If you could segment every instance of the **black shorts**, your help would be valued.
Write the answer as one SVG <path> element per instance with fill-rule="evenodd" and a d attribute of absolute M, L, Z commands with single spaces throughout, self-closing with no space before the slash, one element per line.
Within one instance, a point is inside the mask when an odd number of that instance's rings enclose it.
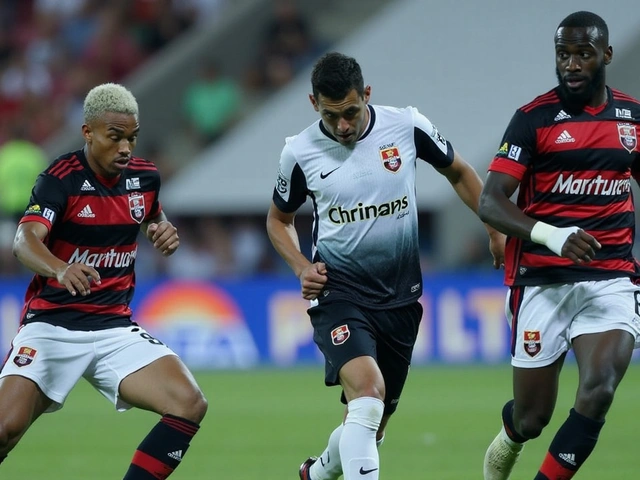
<path fill-rule="evenodd" d="M 339 371 L 348 361 L 361 356 L 371 356 L 376 360 L 384 379 L 386 392 L 385 403 L 385 414 L 390 414 L 395 411 L 407 377 L 423 311 L 421 304 L 417 301 L 409 305 L 386 310 L 370 309 L 360 307 L 348 302 L 339 302 L 311 307 L 308 311 L 314 330 L 314 340 L 325 357 L 325 382 L 327 386 L 339 385 Z M 346 404 L 346 399 L 342 393 L 342 402 Z"/>

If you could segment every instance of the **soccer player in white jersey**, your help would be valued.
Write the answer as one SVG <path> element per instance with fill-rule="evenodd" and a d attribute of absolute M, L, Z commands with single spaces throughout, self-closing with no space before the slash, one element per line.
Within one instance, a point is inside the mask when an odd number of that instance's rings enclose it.
<path fill-rule="evenodd" d="M 309 314 L 314 330 L 314 340 L 326 359 L 326 385 L 342 385 L 342 402 L 347 404 L 345 419 L 331 434 L 326 450 L 318 458 L 311 457 L 301 465 L 299 475 L 302 480 L 333 480 L 344 474 L 345 480 L 378 480 L 380 467 L 377 448 L 382 442 L 389 417 L 396 409 L 408 372 L 422 314 L 420 302 L 422 283 L 419 255 L 415 175 L 417 158 L 426 161 L 447 178 L 462 201 L 475 212 L 483 184 L 475 170 L 465 162 L 428 119 L 412 107 L 396 108 L 369 104 L 371 86 L 365 86 L 360 66 L 353 58 L 334 52 L 322 56 L 313 69 L 311 103 L 322 118 L 295 136 L 287 139 L 281 155 L 279 172 L 267 221 L 268 234 L 275 248 L 300 279 L 302 296 L 312 302 Z M 300 250 L 293 218 L 308 196 L 314 205 L 313 249 L 311 262 Z M 487 226 L 495 268 L 503 264 L 505 236 Z"/>

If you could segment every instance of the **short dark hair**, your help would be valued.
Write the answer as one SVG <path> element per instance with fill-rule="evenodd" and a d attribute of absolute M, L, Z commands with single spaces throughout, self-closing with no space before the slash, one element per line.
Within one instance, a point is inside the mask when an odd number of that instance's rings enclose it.
<path fill-rule="evenodd" d="M 594 27 L 598 30 L 600 39 L 604 44 L 605 47 L 609 46 L 609 31 L 606 22 L 598 15 L 594 13 L 586 11 L 578 11 L 569 15 L 560 22 L 558 29 L 563 27 L 576 28 L 585 28 Z"/>
<path fill-rule="evenodd" d="M 330 52 L 325 54 L 318 60 L 313 69 L 311 76 L 312 89 L 314 97 L 317 98 L 320 94 L 330 99 L 337 100 L 345 98 L 352 89 L 355 89 L 361 98 L 364 94 L 364 82 L 362 72 L 360 66 L 357 61 L 353 58 L 337 52 Z"/>

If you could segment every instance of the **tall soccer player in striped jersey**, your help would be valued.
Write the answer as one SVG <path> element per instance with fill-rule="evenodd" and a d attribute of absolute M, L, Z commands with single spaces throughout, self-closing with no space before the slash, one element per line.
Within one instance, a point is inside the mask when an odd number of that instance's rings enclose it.
<path fill-rule="evenodd" d="M 328 53 L 319 60 L 313 69 L 311 103 L 321 118 L 299 134 L 287 139 L 281 155 L 279 172 L 267 221 L 267 230 L 273 245 L 300 279 L 302 296 L 312 302 L 309 313 L 314 332 L 314 339 L 326 360 L 325 384 L 342 386 L 342 402 L 347 404 L 345 417 L 330 436 L 327 448 L 318 458 L 310 457 L 300 466 L 299 475 L 302 480 L 335 480 L 343 474 L 346 480 L 378 480 L 380 467 L 377 448 L 383 440 L 388 420 L 397 407 L 408 372 L 422 314 L 419 301 L 422 291 L 418 239 L 415 173 L 418 159 L 422 159 L 447 178 L 458 195 L 469 208 L 476 212 L 482 185 L 480 177 L 424 115 L 413 107 L 397 108 L 369 104 L 371 86 L 365 86 L 360 66 L 353 58 L 337 53 Z M 308 196 L 314 205 L 313 251 L 310 260 L 301 252 L 293 218 Z M 503 263 L 505 236 L 487 226 L 496 269 Z"/>
<path fill-rule="evenodd" d="M 42 413 L 61 409 L 70 391 L 80 378 L 85 378 L 121 411 L 134 407 L 156 412 L 162 417 L 139 445 L 124 476 L 125 480 L 166 479 L 180 463 L 207 410 L 207 402 L 191 374 L 173 351 L 133 322 L 129 306 L 134 290 L 134 263 L 137 251 L 137 238 L 140 230 L 163 256 L 172 255 L 180 245 L 177 231 L 163 213 L 159 199 L 160 177 L 156 167 L 150 162 L 132 155 L 139 131 L 138 106 L 134 97 L 125 87 L 115 84 L 104 84 L 91 89 L 84 101 L 83 149 L 60 156 L 36 180 L 29 205 L 18 226 L 13 249 L 18 261 L 36 273 L 27 291 L 20 327 L 0 373 L 0 463 Z"/>
<path fill-rule="evenodd" d="M 570 480 L 593 451 L 607 413 L 640 339 L 640 288 L 634 283 L 639 269 L 632 254 L 635 232 L 634 208 L 630 178 L 640 179 L 640 148 L 637 143 L 640 126 L 640 102 L 605 84 L 605 68 L 612 60 L 613 49 L 608 42 L 608 26 L 597 14 L 581 11 L 567 16 L 559 25 L 554 36 L 558 86 L 516 111 L 491 166 L 482 194 L 479 213 L 482 219 L 507 235 L 505 282 L 510 288 L 506 305 L 512 331 L 513 398 L 502 407 L 502 428 L 485 453 L 484 480 L 507 480 L 525 442 L 539 436 L 552 417 L 557 397 L 560 372 L 568 350 L 573 349 L 579 369 L 579 382 L 573 407 L 554 438 L 534 480 Z M 519 186 L 517 205 L 509 199 Z"/>

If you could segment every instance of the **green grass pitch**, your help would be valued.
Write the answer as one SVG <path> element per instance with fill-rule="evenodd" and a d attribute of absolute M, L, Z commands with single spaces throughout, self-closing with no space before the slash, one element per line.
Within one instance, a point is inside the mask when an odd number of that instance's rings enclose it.
<path fill-rule="evenodd" d="M 339 389 L 323 387 L 321 367 L 292 370 L 259 370 L 243 372 L 221 372 L 199 373 L 197 377 L 210 402 L 209 413 L 182 464 L 171 478 L 177 480 L 296 480 L 298 466 L 308 455 L 321 453 L 330 432 L 341 419 L 342 407 L 338 401 Z M 381 448 L 381 479 L 481 480 L 484 451 L 500 427 L 499 411 L 511 392 L 509 366 L 418 367 L 413 369 L 397 413 L 390 423 L 385 443 Z M 0 467 L 0 479 L 61 480 L 121 480 L 136 446 L 157 420 L 156 416 L 147 412 L 133 411 L 117 414 L 109 402 L 82 381 L 71 394 L 63 411 L 41 417 Z M 640 391 L 640 369 L 634 363 L 620 387 L 597 448 L 576 478 L 583 480 L 600 480 L 607 478 L 638 479 L 637 434 L 637 408 Z M 576 367 L 569 363 L 563 372 L 561 393 L 553 420 L 542 436 L 528 444 L 512 476 L 512 480 L 529 480 L 533 478 L 552 436 L 571 406 L 576 386 Z"/>

